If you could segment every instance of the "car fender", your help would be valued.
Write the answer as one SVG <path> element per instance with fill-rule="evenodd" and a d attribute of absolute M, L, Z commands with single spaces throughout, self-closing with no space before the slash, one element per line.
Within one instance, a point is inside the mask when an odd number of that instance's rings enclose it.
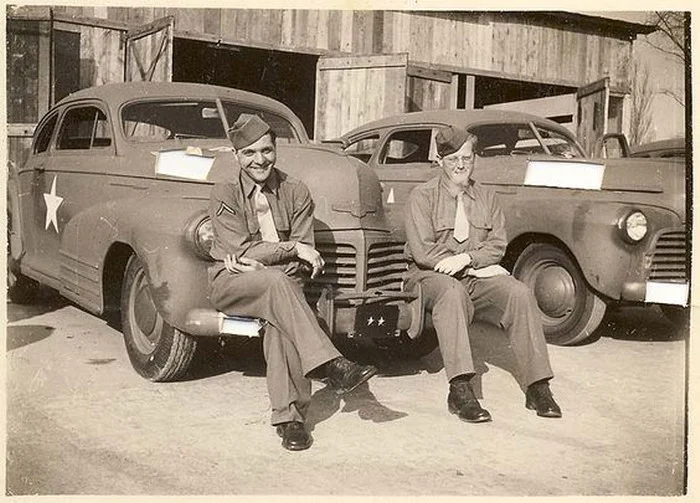
<path fill-rule="evenodd" d="M 165 321 L 179 329 L 184 329 L 185 316 L 189 310 L 196 308 L 211 308 L 207 295 L 207 261 L 199 257 L 185 236 L 188 224 L 206 214 L 207 200 L 176 197 L 144 197 L 116 200 L 94 206 L 75 216 L 67 225 L 63 234 L 61 248 L 61 293 L 99 314 L 105 310 L 104 291 L 117 285 L 104 284 L 105 262 L 111 249 L 119 243 L 130 247 L 143 263 L 151 289 L 152 298 Z"/>
<path fill-rule="evenodd" d="M 609 298 L 620 299 L 623 283 L 627 281 L 645 281 L 648 271 L 645 267 L 645 255 L 652 252 L 656 232 L 661 229 L 681 225 L 680 218 L 673 212 L 663 208 L 610 201 L 604 203 L 599 200 L 582 199 L 578 197 L 563 197 L 520 200 L 510 211 L 507 228 L 510 245 L 519 248 L 532 241 L 557 241 L 569 251 L 579 266 L 586 280 L 595 291 Z M 642 210 L 647 217 L 649 227 L 647 235 L 638 243 L 631 243 L 623 239 L 619 223 L 633 209 Z"/>

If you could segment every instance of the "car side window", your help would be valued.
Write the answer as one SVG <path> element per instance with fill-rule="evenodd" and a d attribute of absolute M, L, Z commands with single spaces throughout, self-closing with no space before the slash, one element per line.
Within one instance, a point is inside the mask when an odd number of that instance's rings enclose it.
<path fill-rule="evenodd" d="M 58 115 L 56 112 L 42 125 L 37 133 L 33 151 L 34 154 L 42 153 L 48 150 L 52 136 L 56 126 Z"/>
<path fill-rule="evenodd" d="M 559 132 L 550 130 L 540 126 L 535 126 L 543 142 L 547 147 L 551 154 L 555 156 L 567 158 L 574 158 L 583 157 L 583 155 L 572 140 Z M 622 157 L 620 144 L 617 145 L 621 152 L 616 153 L 617 157 Z"/>
<path fill-rule="evenodd" d="M 476 153 L 481 157 L 489 157 L 519 155 L 524 155 L 544 152 L 533 132 L 527 124 L 489 124 L 472 128 L 469 130 L 478 137 L 476 148 Z"/>
<path fill-rule="evenodd" d="M 432 135 L 432 128 L 427 128 L 418 130 L 408 130 L 398 131 L 392 134 L 385 143 L 380 159 L 380 164 L 431 163 L 430 155 Z"/>
<path fill-rule="evenodd" d="M 106 116 L 103 111 L 94 106 L 79 106 L 68 110 L 63 119 L 59 132 L 56 149 L 59 150 L 84 150 L 111 146 L 112 142 L 111 128 Z"/>
<path fill-rule="evenodd" d="M 351 143 L 343 149 L 344 152 L 365 162 L 368 162 L 371 157 L 377 149 L 379 142 L 380 134 L 376 134 L 355 141 Z"/>

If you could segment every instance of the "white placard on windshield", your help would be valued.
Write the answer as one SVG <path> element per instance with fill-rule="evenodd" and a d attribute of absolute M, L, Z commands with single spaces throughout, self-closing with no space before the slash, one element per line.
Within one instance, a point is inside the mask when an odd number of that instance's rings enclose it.
<path fill-rule="evenodd" d="M 540 186 L 577 189 L 600 190 L 602 186 L 605 164 L 592 163 L 559 161 L 529 161 L 524 181 L 524 185 Z"/>
<path fill-rule="evenodd" d="M 203 154 L 201 150 L 197 148 L 187 148 L 189 149 L 165 150 L 158 152 L 155 167 L 156 175 L 164 175 L 195 180 L 206 180 L 214 161 L 214 156 Z"/>

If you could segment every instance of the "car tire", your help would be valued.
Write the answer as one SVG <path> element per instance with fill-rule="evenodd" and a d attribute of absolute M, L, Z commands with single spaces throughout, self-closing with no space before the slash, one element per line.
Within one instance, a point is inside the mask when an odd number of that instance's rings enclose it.
<path fill-rule="evenodd" d="M 139 258 L 132 254 L 126 266 L 121 296 L 121 315 L 122 329 L 127 352 L 133 367 L 143 377 L 155 382 L 165 382 L 178 380 L 187 373 L 197 348 L 197 342 L 195 338 L 171 326 L 162 318 L 153 301 L 145 270 Z"/>
<path fill-rule="evenodd" d="M 661 310 L 666 318 L 677 328 L 682 329 L 687 329 L 689 326 L 690 309 L 684 307 L 672 305 L 660 305 Z"/>
<path fill-rule="evenodd" d="M 534 292 L 542 318 L 545 337 L 549 343 L 563 346 L 577 344 L 590 337 L 601 322 L 606 310 L 606 303 L 590 289 L 578 267 L 564 250 L 552 245 L 543 243 L 530 244 L 520 255 L 513 266 L 513 276 L 523 282 Z"/>
<path fill-rule="evenodd" d="M 16 304 L 28 305 L 36 303 L 41 299 L 41 285 L 34 280 L 19 273 L 13 273 L 8 271 L 8 287 L 7 291 L 9 299 Z"/>

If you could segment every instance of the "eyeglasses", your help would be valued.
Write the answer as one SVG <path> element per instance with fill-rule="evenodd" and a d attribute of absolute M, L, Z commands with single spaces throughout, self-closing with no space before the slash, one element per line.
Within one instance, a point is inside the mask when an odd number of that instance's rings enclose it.
<path fill-rule="evenodd" d="M 469 164 L 474 162 L 476 156 L 473 155 L 469 156 L 462 156 L 458 157 L 454 156 L 447 156 L 443 157 L 443 162 L 448 166 L 457 166 L 458 164 L 465 165 Z"/>

